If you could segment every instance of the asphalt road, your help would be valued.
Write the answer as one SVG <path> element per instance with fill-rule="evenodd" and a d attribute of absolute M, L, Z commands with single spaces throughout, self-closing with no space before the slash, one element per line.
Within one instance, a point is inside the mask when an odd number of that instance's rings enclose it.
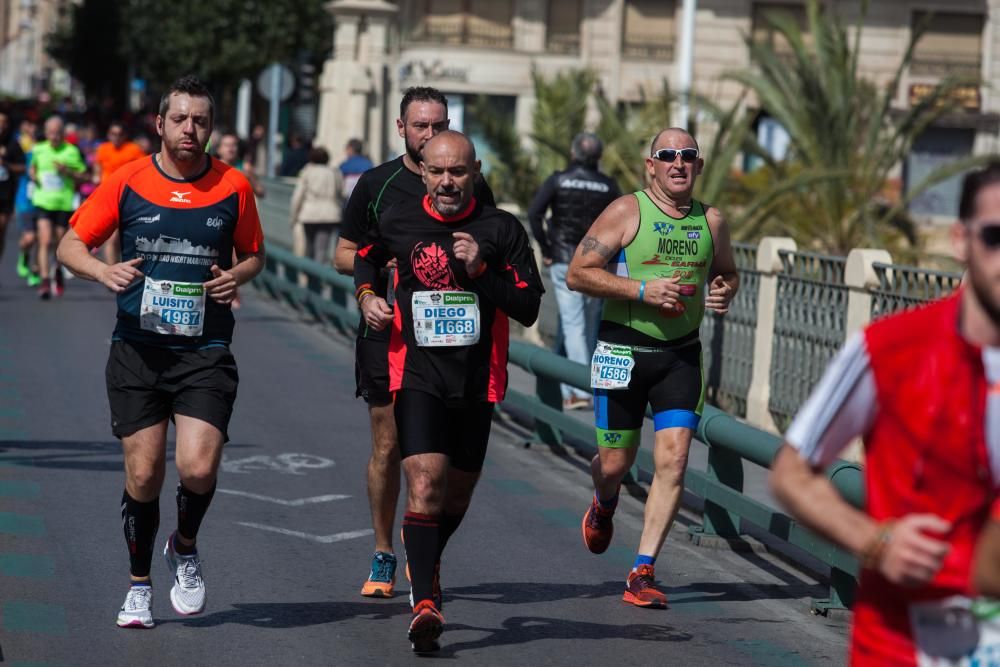
<path fill-rule="evenodd" d="M 621 603 L 621 591 L 641 528 L 641 498 L 623 498 L 612 548 L 600 558 L 585 551 L 579 521 L 592 493 L 583 462 L 536 446 L 524 448 L 525 434 L 512 424 L 495 423 L 484 476 L 467 519 L 445 552 L 442 575 L 447 626 L 437 658 L 413 657 L 405 637 L 409 613 L 402 576 L 395 599 L 371 601 L 358 596 L 373 550 L 363 476 L 369 449 L 366 413 L 355 396 L 351 342 L 324 332 L 249 290 L 239 313 L 234 348 L 242 380 L 217 494 L 199 536 L 209 597 L 204 615 L 176 617 L 167 599 L 170 576 L 158 555 L 153 563 L 155 630 L 119 630 L 113 621 L 127 588 L 128 562 L 120 526 L 122 468 L 119 444 L 110 434 L 103 371 L 115 311 L 111 297 L 99 286 L 70 281 L 64 299 L 42 303 L 14 277 L 10 249 L 0 268 L 0 591 L 0 661 L 17 665 L 391 665 L 440 660 L 480 665 L 600 665 L 677 662 L 686 665 L 843 665 L 847 632 L 845 624 L 808 615 L 808 598 L 825 596 L 825 587 L 769 556 L 696 548 L 686 541 L 685 526 L 696 518 L 684 513 L 658 561 L 658 575 L 671 601 L 668 610 L 641 610 Z M 160 542 L 174 525 L 176 473 L 170 469 L 161 500 Z"/>

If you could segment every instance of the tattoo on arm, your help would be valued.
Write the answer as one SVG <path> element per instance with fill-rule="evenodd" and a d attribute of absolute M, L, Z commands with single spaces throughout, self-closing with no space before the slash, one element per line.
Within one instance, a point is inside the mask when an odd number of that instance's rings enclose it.
<path fill-rule="evenodd" d="M 580 245 L 581 249 L 581 253 L 584 257 L 591 251 L 595 252 L 605 259 L 610 259 L 614 252 L 612 249 L 599 242 L 594 236 L 585 236 Z"/>

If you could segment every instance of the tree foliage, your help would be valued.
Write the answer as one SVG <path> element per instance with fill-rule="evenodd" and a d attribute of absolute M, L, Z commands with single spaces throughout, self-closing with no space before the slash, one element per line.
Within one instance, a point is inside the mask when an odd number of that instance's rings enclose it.
<path fill-rule="evenodd" d="M 802 246 L 842 255 L 857 247 L 905 248 L 916 241 L 915 227 L 905 212 L 910 201 L 929 187 L 988 159 L 988 156 L 974 156 L 937 169 L 895 202 L 885 196 L 891 173 L 905 160 L 918 136 L 948 112 L 955 110 L 954 93 L 959 86 L 979 83 L 955 76 L 944 77 L 927 97 L 903 111 L 892 108 L 922 29 L 917 29 L 890 81 L 881 87 L 859 73 L 859 53 L 865 3 L 853 40 L 838 15 L 823 11 L 818 0 L 808 0 L 807 13 L 811 45 L 794 19 L 777 11 L 765 18 L 790 46 L 790 57 L 776 52 L 773 46 L 746 37 L 752 67 L 726 75 L 741 84 L 756 97 L 760 108 L 787 129 L 790 139 L 790 154 L 781 163 L 771 163 L 759 173 L 749 174 L 742 182 L 754 194 L 733 221 L 739 237 L 754 238 L 767 233 L 793 236 Z"/>
<path fill-rule="evenodd" d="M 150 90 L 162 90 L 181 74 L 192 73 L 211 83 L 217 90 L 232 90 L 242 78 L 253 78 L 270 62 L 289 62 L 309 53 L 317 61 L 329 50 L 332 38 L 332 19 L 318 0 L 303 2 L 296 0 L 215 0 L 211 2 L 188 0 L 165 2 L 158 0 L 86 0 L 74 9 L 71 21 L 52 41 L 50 49 L 56 59 L 87 86 L 89 92 L 102 83 L 100 72 L 112 62 L 131 66 L 135 76 L 146 80 Z"/>

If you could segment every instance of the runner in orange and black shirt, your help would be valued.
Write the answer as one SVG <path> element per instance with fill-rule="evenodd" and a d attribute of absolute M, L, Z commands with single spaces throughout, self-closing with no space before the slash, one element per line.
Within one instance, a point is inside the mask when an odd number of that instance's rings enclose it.
<path fill-rule="evenodd" d="M 180 480 L 177 490 L 178 522 L 163 551 L 175 583 L 169 593 L 173 608 L 180 614 L 199 614 L 205 607 L 205 586 L 194 541 L 213 494 L 238 383 L 237 367 L 229 348 L 235 323 L 230 308 L 237 286 L 251 280 L 263 267 L 263 235 L 249 182 L 238 172 L 204 153 L 214 120 L 214 103 L 206 86 L 189 76 L 175 82 L 161 100 L 157 124 L 163 147 L 159 154 L 127 164 L 106 179 L 72 218 L 71 227 L 59 247 L 59 259 L 78 276 L 100 282 L 118 295 L 118 316 L 106 372 L 113 433 L 123 441 L 126 481 L 122 502 L 122 519 L 130 556 L 131 586 L 116 621 L 120 627 L 153 627 L 150 568 L 159 517 L 159 496 L 165 472 L 168 418 L 176 423 L 176 463 Z M 89 253 L 119 229 L 124 261 L 109 265 Z"/>
<path fill-rule="evenodd" d="M 503 400 L 507 384 L 508 316 L 528 326 L 536 320 L 543 290 L 527 234 L 515 216 L 476 201 L 472 188 L 480 167 L 472 144 L 463 134 L 447 130 L 425 143 L 421 167 L 428 194 L 423 199 L 397 204 L 383 215 L 370 243 L 360 249 L 355 260 L 355 281 L 364 321 L 378 331 L 391 325 L 389 349 L 390 389 L 395 394 L 394 411 L 408 492 L 403 534 L 412 588 L 413 617 L 408 631 L 415 652 L 436 651 L 442 628 L 439 574 L 442 551 L 464 516 L 483 465 L 495 403 Z M 372 289 L 381 268 L 393 259 L 397 262 L 394 309 Z"/>

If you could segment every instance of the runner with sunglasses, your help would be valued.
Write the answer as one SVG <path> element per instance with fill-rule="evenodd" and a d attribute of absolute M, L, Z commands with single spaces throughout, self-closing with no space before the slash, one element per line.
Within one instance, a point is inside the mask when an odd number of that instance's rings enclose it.
<path fill-rule="evenodd" d="M 966 284 L 949 297 L 881 319 L 851 338 L 837 355 L 786 433 L 786 442 L 772 464 L 771 483 L 776 496 L 797 520 L 858 556 L 862 566 L 854 616 L 850 663 L 856 667 L 883 665 L 957 665 L 994 664 L 1000 648 L 1000 620 L 983 618 L 973 597 L 972 570 L 974 544 L 988 518 L 1000 477 L 1000 169 L 998 162 L 965 178 L 960 204 L 960 220 L 952 234 L 956 255 L 968 268 Z M 856 509 L 842 499 L 824 474 L 824 468 L 858 435 L 865 441 L 865 509 Z"/>
<path fill-rule="evenodd" d="M 654 448 L 655 472 L 646 502 L 644 527 L 634 566 L 627 579 L 623 600 L 641 607 L 666 607 L 666 597 L 655 585 L 654 564 L 676 514 L 680 502 L 689 446 L 700 419 L 704 395 L 699 328 L 706 308 L 724 315 L 740 284 L 731 249 L 729 227 L 718 210 L 691 198 L 696 179 L 704 166 L 695 139 L 683 129 L 668 128 L 654 137 L 646 167 L 651 183 L 646 189 L 616 199 L 596 220 L 576 250 L 566 280 L 571 289 L 606 300 L 591 366 L 598 454 L 590 464 L 596 494 L 583 518 L 583 539 L 590 552 L 603 553 L 610 544 L 621 481 L 636 459 L 646 407 L 650 403 L 654 416 L 655 440 Z"/>

